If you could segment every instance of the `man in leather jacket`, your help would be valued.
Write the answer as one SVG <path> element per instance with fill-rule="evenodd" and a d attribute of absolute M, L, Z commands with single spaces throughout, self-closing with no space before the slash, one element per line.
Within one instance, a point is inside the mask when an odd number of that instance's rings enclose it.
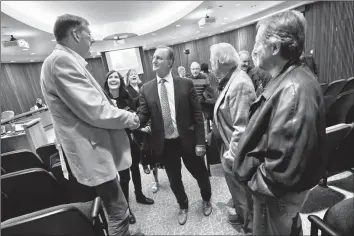
<path fill-rule="evenodd" d="M 250 107 L 250 121 L 237 147 L 232 150 L 234 154 L 233 172 L 238 180 L 247 184 L 251 190 L 254 203 L 253 235 L 302 235 L 301 219 L 299 213 L 303 204 L 306 200 L 310 189 L 317 185 L 323 174 L 323 165 L 322 155 L 325 139 L 325 119 L 323 98 L 320 86 L 313 74 L 308 71 L 301 63 L 299 59 L 304 46 L 306 23 L 304 16 L 299 11 L 287 11 L 272 16 L 257 23 L 257 34 L 253 54 L 256 65 L 270 73 L 272 78 L 265 90 Z"/>

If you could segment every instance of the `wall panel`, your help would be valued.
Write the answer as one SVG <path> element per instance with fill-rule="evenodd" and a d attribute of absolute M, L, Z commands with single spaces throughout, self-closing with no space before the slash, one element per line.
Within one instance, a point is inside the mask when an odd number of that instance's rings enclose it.
<path fill-rule="evenodd" d="M 37 98 L 43 98 L 40 86 L 40 75 L 42 63 L 25 63 L 11 64 L 6 63 L 1 64 L 0 75 L 1 77 L 0 81 L 1 88 L 0 86 L 1 111 L 11 110 L 18 114 L 29 111 L 30 107 L 34 106 L 35 102 Z M 102 85 L 104 80 L 105 71 L 100 58 L 87 59 L 88 64 L 87 68 L 97 81 Z"/>

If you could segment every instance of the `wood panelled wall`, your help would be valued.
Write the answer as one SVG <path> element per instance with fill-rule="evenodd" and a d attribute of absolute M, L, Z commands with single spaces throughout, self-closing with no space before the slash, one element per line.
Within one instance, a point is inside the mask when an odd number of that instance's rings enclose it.
<path fill-rule="evenodd" d="M 315 61 L 319 68 L 319 80 L 322 82 L 329 82 L 340 79 L 346 79 L 354 76 L 354 1 L 324 1 L 306 5 L 305 16 L 307 20 L 308 27 L 305 44 L 305 52 L 308 54 L 313 48 Z"/>
<path fill-rule="evenodd" d="M 314 50 L 315 61 L 319 68 L 319 82 L 329 82 L 340 79 L 345 79 L 354 76 L 354 1 L 333 2 L 325 1 L 321 1 L 306 5 L 304 13 L 308 24 L 308 29 L 305 41 L 305 51 L 308 55 L 310 50 Z M 40 71 L 42 63 L 32 63 L 28 64 L 2 64 L 0 72 L 1 80 L 1 110 L 13 110 L 17 114 L 27 111 L 33 106 L 37 97 L 42 97 L 39 83 Z M 255 23 L 235 30 L 201 39 L 171 46 L 175 52 L 175 61 L 172 73 L 177 74 L 177 67 L 181 65 L 189 71 L 190 64 L 194 61 L 201 63 L 205 62 L 209 64 L 209 50 L 211 45 L 216 43 L 223 42 L 229 43 L 235 47 L 237 51 L 244 50 L 252 51 L 256 34 Z M 106 72 L 100 57 L 95 59 L 89 59 L 87 68 L 101 85 L 103 85 Z M 143 51 L 143 58 L 144 74 L 141 78 L 143 82 L 146 82 L 154 77 L 151 64 L 151 58 L 155 49 Z M 182 52 L 186 49 L 189 49 L 191 54 L 187 55 Z"/>
<path fill-rule="evenodd" d="M 0 87 L 1 111 L 11 110 L 18 114 L 29 111 L 30 107 L 34 106 L 37 98 L 43 98 L 40 86 L 40 75 L 42 63 L 20 63 L 18 64 L 1 64 L 0 75 L 1 76 L 0 83 Z M 87 68 L 100 84 L 103 85 L 105 73 L 102 63 L 101 58 L 96 58 L 87 60 L 88 63 Z"/>
<path fill-rule="evenodd" d="M 190 64 L 195 61 L 199 63 L 208 63 L 210 69 L 210 47 L 214 44 L 224 42 L 229 43 L 234 46 L 237 51 L 247 50 L 247 51 L 251 52 L 253 48 L 256 34 L 256 24 L 252 24 L 235 30 L 212 36 L 180 44 L 175 45 L 171 45 L 175 53 L 175 61 L 173 66 L 172 73 L 177 75 L 177 68 L 180 66 L 184 66 L 187 72 L 190 71 Z M 153 49 L 144 51 L 144 61 L 147 66 L 146 75 L 145 77 L 149 80 L 154 77 L 154 73 L 152 72 L 151 59 L 154 53 L 155 49 Z M 183 51 L 187 49 L 191 52 L 187 56 Z"/>

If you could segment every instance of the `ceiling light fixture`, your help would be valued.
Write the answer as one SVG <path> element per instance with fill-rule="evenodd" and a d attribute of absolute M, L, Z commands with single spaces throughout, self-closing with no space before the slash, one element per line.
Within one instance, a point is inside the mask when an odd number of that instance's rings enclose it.
<path fill-rule="evenodd" d="M 223 22 L 222 21 L 222 25 L 225 25 L 227 23 Z"/>
<path fill-rule="evenodd" d="M 152 33 L 153 36 L 157 35 L 155 34 L 157 33 Z"/>
<path fill-rule="evenodd" d="M 177 23 L 176 27 L 180 27 L 179 23 L 178 25 Z"/>
<path fill-rule="evenodd" d="M 30 60 L 30 62 L 34 62 L 34 60 Z"/>
<path fill-rule="evenodd" d="M 50 40 L 54 42 L 57 40 L 55 39 Z"/>
<path fill-rule="evenodd" d="M 229 17 L 225 17 L 224 20 L 227 20 L 228 18 Z"/>
<path fill-rule="evenodd" d="M 21 50 L 26 51 L 29 49 L 25 48 Z"/>
<path fill-rule="evenodd" d="M 30 54 L 35 55 L 35 53 L 33 52 Z"/>
<path fill-rule="evenodd" d="M 17 61 L 11 61 L 13 63 Z"/>
<path fill-rule="evenodd" d="M 116 40 L 118 39 L 118 36 L 116 36 L 112 37 Z"/>
<path fill-rule="evenodd" d="M 242 4 L 236 4 L 236 6 L 240 6 Z"/>

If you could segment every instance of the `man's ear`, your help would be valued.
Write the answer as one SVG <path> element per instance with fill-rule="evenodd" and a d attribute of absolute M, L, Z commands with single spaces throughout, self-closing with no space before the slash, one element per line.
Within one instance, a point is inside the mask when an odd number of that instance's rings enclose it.
<path fill-rule="evenodd" d="M 276 42 L 272 44 L 272 51 L 273 49 L 272 54 L 273 56 L 276 55 L 280 54 L 281 44 L 280 42 Z"/>
<path fill-rule="evenodd" d="M 73 29 L 71 32 L 72 35 L 75 41 L 79 43 L 80 42 L 80 38 L 79 37 L 76 29 Z"/>

